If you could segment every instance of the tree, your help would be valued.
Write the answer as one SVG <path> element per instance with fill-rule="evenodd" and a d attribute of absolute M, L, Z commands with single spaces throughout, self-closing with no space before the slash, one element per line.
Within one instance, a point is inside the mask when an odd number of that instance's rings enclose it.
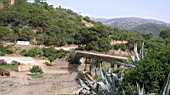
<path fill-rule="evenodd" d="M 33 48 L 33 49 L 23 52 L 24 57 L 25 56 L 36 57 L 42 57 L 43 55 L 43 50 L 38 48 Z"/>
<path fill-rule="evenodd" d="M 46 2 L 46 0 L 35 0 L 33 1 L 37 4 L 43 3 L 41 2 Z"/>
<path fill-rule="evenodd" d="M 22 40 L 30 41 L 33 40 L 34 36 L 36 35 L 32 30 L 30 27 L 24 27 L 18 31 L 19 39 Z"/>
<path fill-rule="evenodd" d="M 110 45 L 111 40 L 108 38 L 102 38 L 98 39 L 97 41 L 95 41 L 88 43 L 86 47 L 84 47 L 88 50 L 93 50 L 101 52 L 110 50 L 111 48 L 111 43 Z"/>
<path fill-rule="evenodd" d="M 151 39 L 153 36 L 153 34 L 151 33 L 147 33 L 149 34 L 144 34 L 144 38 L 147 40 Z"/>
<path fill-rule="evenodd" d="M 16 5 L 22 5 L 27 3 L 27 0 L 16 0 Z"/>
<path fill-rule="evenodd" d="M 147 93 L 159 93 L 161 89 L 163 86 L 164 81 L 168 75 L 170 71 L 170 60 L 169 62 L 170 56 L 170 47 L 169 43 L 167 46 L 163 41 L 161 47 L 158 43 L 158 42 L 153 45 L 150 45 L 150 47 L 148 47 L 146 52 L 147 52 L 144 59 L 139 62 L 136 67 L 136 68 L 129 69 L 125 75 L 123 85 L 125 90 L 128 95 L 132 95 L 130 94 L 133 93 L 133 89 L 134 91 L 136 90 L 132 88 L 135 88 L 136 83 L 138 83 L 142 86 L 143 85 Z M 151 43 L 153 44 L 152 41 Z"/>
<path fill-rule="evenodd" d="M 49 61 L 52 62 L 57 58 L 63 58 L 65 56 L 65 52 L 63 51 L 58 51 L 53 48 L 43 48 L 44 55 L 43 56 L 48 58 Z"/>
<path fill-rule="evenodd" d="M 15 42 L 18 37 L 17 36 L 14 31 L 7 27 L 4 27 L 0 26 L 0 40 L 3 41 L 8 41 Z"/>
<path fill-rule="evenodd" d="M 160 37 L 164 38 L 162 39 L 170 38 L 170 29 L 165 29 L 167 30 L 162 30 L 160 33 Z"/>

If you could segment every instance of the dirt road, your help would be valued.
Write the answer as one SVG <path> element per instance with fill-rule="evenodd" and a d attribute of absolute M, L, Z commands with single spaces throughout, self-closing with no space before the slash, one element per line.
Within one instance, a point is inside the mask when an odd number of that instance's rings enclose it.
<path fill-rule="evenodd" d="M 39 78 L 31 79 L 23 80 L 18 77 L 8 78 L 0 78 L 0 95 L 55 95 L 70 94 L 79 89 L 80 87 L 76 80 L 77 73 L 74 73 L 70 74 L 62 74 L 64 75 L 58 74 L 52 74 L 44 75 L 43 77 Z M 24 81 L 27 81 L 25 84 Z"/>
<path fill-rule="evenodd" d="M 11 77 L 0 77 L 0 95 L 64 95 L 62 94 L 66 95 L 71 94 L 80 88 L 79 82 L 78 84 L 77 81 L 76 82 L 78 72 L 75 67 L 77 66 L 72 65 L 74 66 L 67 64 L 69 63 L 62 60 L 56 62 L 56 65 L 52 66 L 44 66 L 43 69 L 45 73 L 44 73 L 42 77 L 34 78 L 30 76 L 29 76 L 28 72 L 12 72 Z"/>

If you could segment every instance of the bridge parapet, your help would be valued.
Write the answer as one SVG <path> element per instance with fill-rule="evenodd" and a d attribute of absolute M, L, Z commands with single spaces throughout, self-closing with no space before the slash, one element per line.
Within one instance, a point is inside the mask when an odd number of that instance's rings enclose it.
<path fill-rule="evenodd" d="M 111 62 L 115 61 L 126 62 L 128 61 L 128 57 L 117 56 L 104 54 L 100 53 L 97 53 L 85 51 L 75 51 L 76 53 L 77 54 L 83 57 L 95 59 L 101 60 L 109 62 L 113 63 Z"/>

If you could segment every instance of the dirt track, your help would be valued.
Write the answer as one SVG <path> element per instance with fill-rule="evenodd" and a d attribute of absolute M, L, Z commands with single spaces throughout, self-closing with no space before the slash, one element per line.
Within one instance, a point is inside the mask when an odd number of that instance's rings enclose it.
<path fill-rule="evenodd" d="M 53 66 L 49 67 L 47 66 L 45 66 L 42 68 L 46 71 L 43 77 L 36 78 L 32 78 L 32 77 L 28 75 L 28 72 L 12 72 L 11 75 L 13 76 L 9 77 L 0 77 L 0 95 L 64 95 L 62 94 L 66 95 L 71 94 L 80 88 L 79 82 L 78 84 L 77 81 L 76 82 L 78 72 L 77 72 L 75 68 L 76 66 L 69 65 L 67 62 L 61 60 L 56 62 L 57 64 Z"/>
<path fill-rule="evenodd" d="M 76 81 L 76 79 L 77 73 L 74 73 L 70 74 L 63 74 L 65 75 L 57 74 L 51 74 L 45 75 L 41 78 L 29 79 L 31 78 L 26 78 L 22 77 L 26 75 L 23 74 L 19 74 L 23 76 L 21 77 L 19 76 L 11 78 L 0 78 L 0 95 L 57 95 L 66 94 L 70 94 L 79 89 L 80 86 L 79 85 Z"/>

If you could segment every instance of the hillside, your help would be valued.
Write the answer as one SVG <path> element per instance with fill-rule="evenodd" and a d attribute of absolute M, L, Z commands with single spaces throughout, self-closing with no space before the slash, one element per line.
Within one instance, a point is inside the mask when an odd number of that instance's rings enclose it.
<path fill-rule="evenodd" d="M 130 31 L 136 31 L 146 33 L 152 33 L 154 35 L 158 35 L 162 29 L 164 29 L 168 27 L 170 27 L 170 24 L 160 21 L 151 19 L 147 19 L 132 17 L 128 17 L 130 18 L 122 18 L 106 19 L 102 18 L 96 19 L 96 21 L 101 22 L 104 24 L 112 26 L 113 28 L 117 28 L 126 29 Z"/>
<path fill-rule="evenodd" d="M 65 9 L 61 7 L 54 8 L 54 7 L 45 2 L 39 1 L 39 0 L 33 3 L 28 3 L 27 0 L 17 0 L 15 5 L 14 3 L 14 5 L 3 4 L 6 5 L 0 13 L 0 42 L 13 42 L 13 43 L 19 40 L 29 41 L 34 45 L 56 46 L 55 47 L 68 45 L 73 44 L 80 46 L 80 49 L 87 50 L 100 51 L 100 52 L 109 50 L 116 47 L 111 46 L 110 42 L 112 41 L 110 40 L 127 40 L 131 41 L 140 40 L 145 40 L 145 38 L 150 38 L 150 36 L 144 35 L 142 33 L 132 32 L 128 32 L 127 30 L 119 29 L 113 29 L 112 27 L 96 22 L 92 20 L 88 17 L 84 17 L 76 13 L 69 9 Z"/>
<path fill-rule="evenodd" d="M 5 4 L 3 5 L 7 5 L 1 10 L 0 11 L 0 42 L 15 42 L 18 40 L 30 41 L 32 45 L 36 45 L 57 46 L 62 46 L 71 44 L 75 44 L 79 45 L 84 46 L 83 49 L 90 50 L 95 49 L 102 50 L 106 50 L 109 48 L 106 46 L 100 46 L 104 44 L 109 46 L 110 42 L 109 35 L 113 30 L 112 28 L 107 26 L 100 23 L 95 22 L 91 20 L 87 17 L 84 17 L 76 13 L 69 9 L 65 9 L 60 7 L 55 8 L 47 3 L 40 0 L 36 1 L 37 2 L 31 3 L 27 2 L 27 0 L 17 0 L 15 5 L 11 5 Z"/>

